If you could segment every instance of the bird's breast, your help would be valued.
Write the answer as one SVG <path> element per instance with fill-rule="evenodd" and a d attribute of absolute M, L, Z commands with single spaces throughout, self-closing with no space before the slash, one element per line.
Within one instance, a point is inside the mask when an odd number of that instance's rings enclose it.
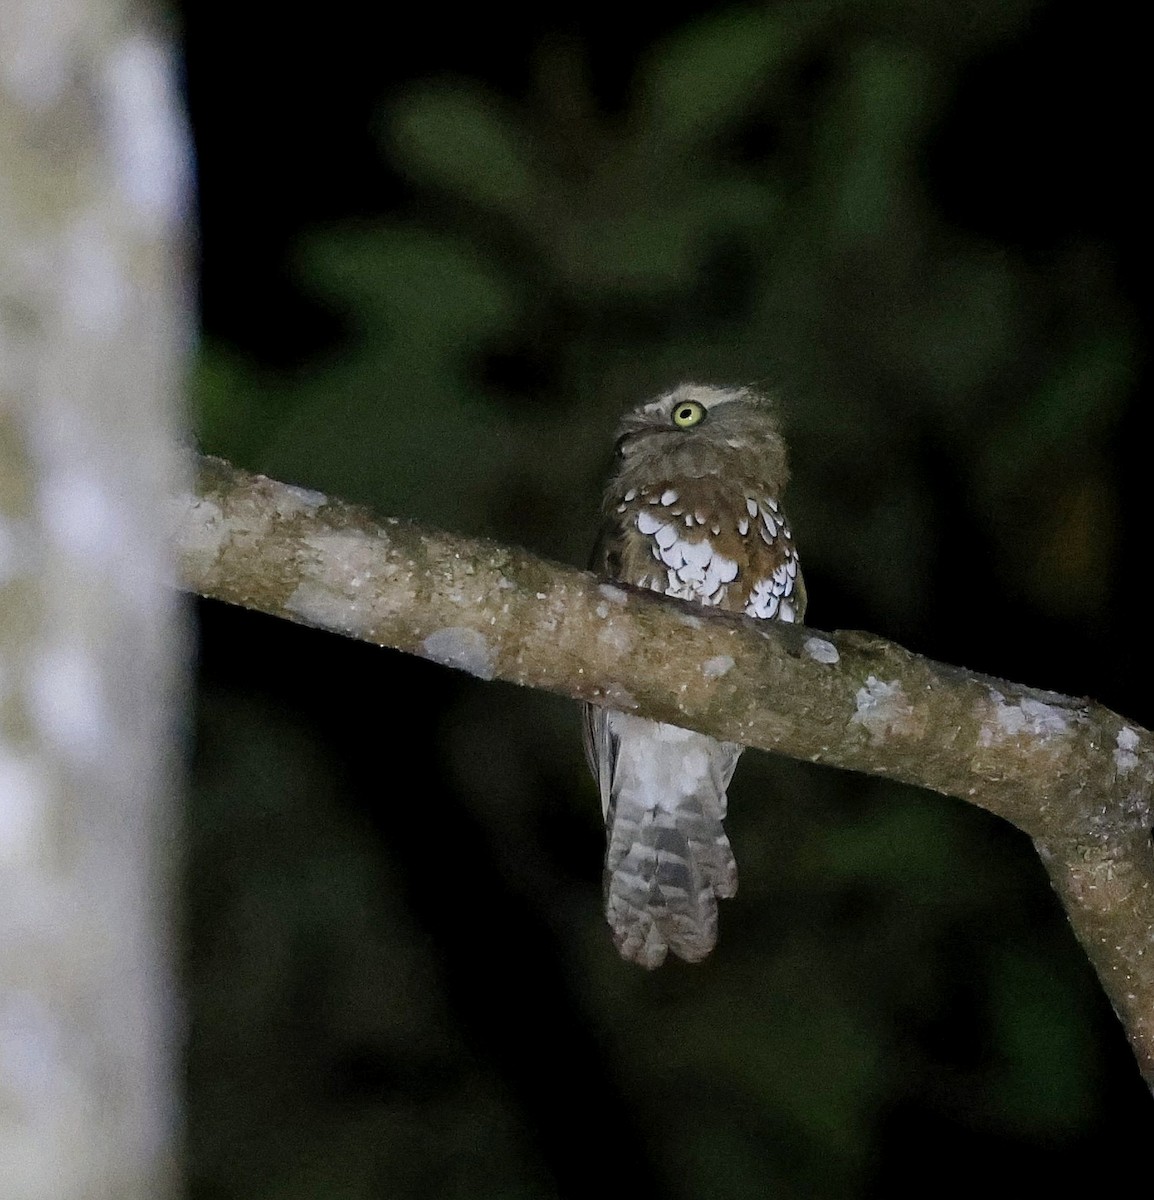
<path fill-rule="evenodd" d="M 680 480 L 669 479 L 625 490 L 609 499 L 610 517 L 616 531 L 612 547 L 617 575 L 625 582 L 673 596 L 759 617 L 793 621 L 801 617 L 804 604 L 798 560 L 789 526 L 777 499 L 751 486 L 731 486 L 715 478 Z"/>

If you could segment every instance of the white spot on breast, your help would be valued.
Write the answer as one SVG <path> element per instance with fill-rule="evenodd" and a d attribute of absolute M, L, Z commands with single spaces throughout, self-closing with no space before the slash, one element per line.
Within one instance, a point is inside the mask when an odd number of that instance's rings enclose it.
<path fill-rule="evenodd" d="M 644 535 L 652 535 L 662 528 L 664 524 L 656 515 L 646 510 L 642 510 L 638 514 L 636 522 L 639 532 Z"/>
<path fill-rule="evenodd" d="M 751 518 L 755 518 L 758 516 L 759 512 L 757 501 L 750 497 L 746 497 L 746 504 L 748 513 Z"/>
<path fill-rule="evenodd" d="M 599 593 L 607 600 L 618 605 L 625 605 L 628 597 L 625 591 L 610 584 L 601 584 L 598 588 Z"/>
<path fill-rule="evenodd" d="M 665 524 L 660 527 L 655 535 L 657 543 L 662 551 L 670 549 L 679 539 L 677 529 L 671 524 Z"/>
<path fill-rule="evenodd" d="M 680 598 L 713 604 L 720 602 L 723 596 L 722 587 L 736 578 L 739 570 L 737 562 L 717 552 L 708 539 L 694 541 L 677 536 L 677 527 L 667 525 L 658 535 L 661 560 L 667 568 L 667 581 L 662 589 L 666 594 Z"/>
<path fill-rule="evenodd" d="M 684 541 L 680 543 L 682 556 L 686 564 L 697 567 L 703 567 L 707 565 L 713 554 L 712 544 L 707 539 L 697 542 Z"/>
<path fill-rule="evenodd" d="M 684 565 L 684 558 L 682 552 L 682 542 L 676 536 L 671 542 L 660 547 L 660 555 L 661 561 L 674 571 Z"/>
<path fill-rule="evenodd" d="M 776 615 L 779 619 L 790 621 L 795 620 L 795 610 L 792 604 L 786 602 L 784 598 L 792 593 L 794 584 L 794 575 L 789 572 L 786 564 L 781 564 L 775 570 L 773 576 L 759 580 L 753 585 L 744 610 L 747 615 L 763 618 L 771 618 Z"/>
<path fill-rule="evenodd" d="M 749 528 L 749 521 L 745 518 L 741 518 L 738 523 L 738 530 L 740 535 L 744 537 L 748 534 Z"/>
<path fill-rule="evenodd" d="M 744 609 L 745 615 L 766 619 L 772 619 L 777 613 L 780 601 L 778 595 L 773 592 L 771 582 L 766 580 L 759 580 L 752 588 Z"/>
<path fill-rule="evenodd" d="M 738 575 L 738 566 L 737 562 L 719 553 L 715 553 L 710 563 L 709 572 L 711 576 L 715 575 L 719 583 L 731 583 Z"/>
<path fill-rule="evenodd" d="M 662 505 L 667 506 L 674 504 L 679 499 L 679 493 L 673 489 L 667 489 L 661 494 L 660 501 Z"/>
<path fill-rule="evenodd" d="M 634 488 L 630 488 L 625 494 L 623 498 L 626 503 L 632 502 L 637 497 L 637 490 Z"/>

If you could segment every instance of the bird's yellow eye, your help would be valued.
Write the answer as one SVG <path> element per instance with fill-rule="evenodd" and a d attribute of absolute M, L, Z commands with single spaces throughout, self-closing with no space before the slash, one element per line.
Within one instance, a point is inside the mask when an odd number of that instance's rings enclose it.
<path fill-rule="evenodd" d="M 702 421 L 707 413 L 703 405 L 695 401 L 684 401 L 677 404 L 672 411 L 672 419 L 674 424 L 681 429 L 686 429 L 694 427 Z"/>

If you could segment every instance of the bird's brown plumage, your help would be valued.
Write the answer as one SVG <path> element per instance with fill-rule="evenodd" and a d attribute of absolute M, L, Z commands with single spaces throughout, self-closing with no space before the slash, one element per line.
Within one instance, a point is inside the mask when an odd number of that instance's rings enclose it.
<path fill-rule="evenodd" d="M 724 389 L 685 384 L 626 415 L 619 431 L 617 468 L 605 495 L 605 519 L 592 567 L 608 577 L 700 603 L 770 619 L 801 620 L 806 595 L 790 531 L 779 504 L 788 477 L 784 444 L 767 400 L 749 389 Z M 622 955 L 650 968 L 661 964 L 668 950 L 692 962 L 705 957 L 716 942 L 716 899 L 735 893 L 737 869 L 722 823 L 726 810 L 726 790 L 742 748 L 679 728 L 589 705 L 586 716 L 586 749 L 601 792 L 608 841 L 605 869 L 606 915 Z M 687 428 L 674 423 L 673 413 L 698 418 Z"/>

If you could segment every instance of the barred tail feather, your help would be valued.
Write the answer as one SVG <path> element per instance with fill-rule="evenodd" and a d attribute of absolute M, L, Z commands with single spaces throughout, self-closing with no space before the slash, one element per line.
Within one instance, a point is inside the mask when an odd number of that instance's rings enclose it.
<path fill-rule="evenodd" d="M 722 822 L 726 807 L 726 788 L 741 749 L 695 733 L 621 714 L 610 714 L 617 745 L 607 814 L 608 834 L 605 879 L 606 916 L 622 956 L 650 969 L 660 966 L 669 951 L 688 961 L 698 962 L 710 953 L 717 939 L 717 898 L 734 895 L 737 884 L 736 864 Z"/>
<path fill-rule="evenodd" d="M 639 824 L 622 820 L 615 823 L 614 836 L 620 860 L 606 871 L 606 915 L 621 955 L 650 969 L 660 966 L 669 950 L 686 961 L 697 962 L 707 957 L 717 940 L 717 897 L 732 895 L 736 886 L 736 868 L 723 831 L 715 842 L 693 844 L 676 826 L 670 814 L 653 809 L 643 813 Z"/>

